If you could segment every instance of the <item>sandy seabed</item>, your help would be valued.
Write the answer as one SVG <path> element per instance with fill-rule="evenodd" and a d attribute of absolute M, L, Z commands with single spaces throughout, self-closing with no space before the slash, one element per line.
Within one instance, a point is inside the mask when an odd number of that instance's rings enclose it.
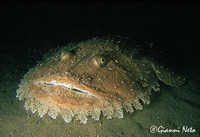
<path fill-rule="evenodd" d="M 19 101 L 16 97 L 16 90 L 23 76 L 27 72 L 16 62 L 21 62 L 24 60 L 18 60 L 11 57 L 4 57 L 4 61 L 0 65 L 0 137 L 29 137 L 34 136 L 41 137 L 39 136 L 47 137 L 54 136 L 63 137 L 67 136 L 68 137 L 112 137 L 119 136 L 130 137 L 141 136 L 139 137 L 148 136 L 175 136 L 185 137 L 192 136 L 196 137 L 200 135 L 200 100 L 199 102 L 200 94 L 200 87 L 198 84 L 200 81 L 200 72 L 198 66 L 196 68 L 195 61 L 190 64 L 186 63 L 185 64 L 184 70 L 189 77 L 187 84 L 179 88 L 175 88 L 167 86 L 161 83 L 161 92 L 153 92 L 151 98 L 151 102 L 149 105 L 145 105 L 143 110 L 132 113 L 126 113 L 124 110 L 124 118 L 120 119 L 116 118 L 107 120 L 104 116 L 101 115 L 100 121 L 93 121 L 89 116 L 87 124 L 80 124 L 79 121 L 74 121 L 67 124 L 59 115 L 55 121 L 46 115 L 41 119 L 37 113 L 33 114 L 29 111 L 26 111 L 24 107 L 24 101 Z"/>

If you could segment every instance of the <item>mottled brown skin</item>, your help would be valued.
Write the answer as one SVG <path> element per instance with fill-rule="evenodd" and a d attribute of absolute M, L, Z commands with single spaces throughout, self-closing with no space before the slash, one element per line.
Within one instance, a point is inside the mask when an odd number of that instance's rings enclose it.
<path fill-rule="evenodd" d="M 19 88 L 17 96 L 21 101 L 21 98 L 34 98 L 42 104 L 49 107 L 56 107 L 62 110 L 68 109 L 74 111 L 79 110 L 80 112 L 83 110 L 90 112 L 95 109 L 99 109 L 106 113 L 110 113 L 109 109 L 116 109 L 116 115 L 119 114 L 119 118 L 123 117 L 123 112 L 120 111 L 121 107 L 124 107 L 127 111 L 132 112 L 132 104 L 135 109 L 142 109 L 142 105 L 139 103 L 139 99 L 143 101 L 143 103 L 149 104 L 151 91 L 159 91 L 158 79 L 162 81 L 166 84 L 172 86 L 179 86 L 185 83 L 185 78 L 177 75 L 165 68 L 164 68 L 156 63 L 151 59 L 145 57 L 135 58 L 137 59 L 132 58 L 121 51 L 118 46 L 119 42 L 116 42 L 111 39 L 107 39 L 93 38 L 93 39 L 80 43 L 72 48 L 66 47 L 55 53 L 47 57 L 34 68 L 25 75 L 24 80 L 21 85 L 22 89 L 26 89 L 26 93 Z M 51 81 L 55 81 L 58 83 L 68 83 L 79 89 L 86 91 L 84 92 L 66 88 L 62 85 L 53 85 Z M 86 123 L 87 121 L 82 122 Z"/>

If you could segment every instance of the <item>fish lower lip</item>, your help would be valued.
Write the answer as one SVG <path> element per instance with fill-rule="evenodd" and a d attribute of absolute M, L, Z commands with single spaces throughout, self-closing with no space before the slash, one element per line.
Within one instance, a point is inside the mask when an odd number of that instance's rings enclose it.
<path fill-rule="evenodd" d="M 95 96 L 89 92 L 85 90 L 83 90 L 79 88 L 78 88 L 75 86 L 69 83 L 60 83 L 54 80 L 49 82 L 44 81 L 46 82 L 42 81 L 34 82 L 36 83 L 43 84 L 53 86 L 61 86 L 74 91 L 77 92 L 91 96 L 93 96 L 97 98 L 99 98 Z"/>

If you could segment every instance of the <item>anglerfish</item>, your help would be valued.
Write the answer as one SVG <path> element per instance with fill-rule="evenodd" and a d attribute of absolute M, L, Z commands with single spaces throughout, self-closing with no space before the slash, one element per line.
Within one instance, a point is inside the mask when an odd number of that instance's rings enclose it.
<path fill-rule="evenodd" d="M 158 91 L 161 89 L 158 81 L 162 81 L 165 84 L 171 86 L 182 86 L 185 82 L 185 77 L 178 75 L 147 57 L 140 57 L 134 58 L 134 56 L 127 55 L 120 47 L 120 41 L 107 37 L 102 38 L 96 37 L 77 44 L 70 44 L 57 50 L 45 54 L 44 60 L 39 62 L 35 67 L 31 69 L 24 76 L 19 85 L 16 97 L 20 100 L 25 99 L 25 104 L 24 106 L 26 110 L 30 109 L 32 113 L 38 112 L 39 116 L 42 117 L 47 113 L 53 120 L 59 115 L 64 119 L 66 123 L 70 122 L 73 119 L 80 120 L 81 123 L 86 124 L 89 116 L 94 120 L 98 122 L 101 114 L 109 119 L 114 117 L 123 118 L 123 112 L 124 110 L 131 113 L 135 110 L 139 110 L 143 109 L 143 104 L 150 104 L 150 96 L 152 91 Z"/>

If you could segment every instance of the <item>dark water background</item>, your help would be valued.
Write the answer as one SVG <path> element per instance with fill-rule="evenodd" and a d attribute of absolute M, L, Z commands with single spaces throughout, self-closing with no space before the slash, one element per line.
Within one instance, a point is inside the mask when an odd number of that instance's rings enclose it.
<path fill-rule="evenodd" d="M 154 42 L 155 49 L 164 51 L 164 54 L 169 54 L 174 59 L 186 56 L 192 56 L 194 57 L 198 55 L 199 31 L 199 2 L 122 2 L 124 3 L 116 2 L 112 2 L 108 3 L 104 2 L 93 2 L 89 3 L 79 2 L 75 3 L 63 2 L 54 2 L 48 3 L 42 2 L 4 3 L 6 2 L 0 4 L 1 20 L 1 54 L 22 52 L 22 50 L 45 50 L 65 45 L 70 42 L 76 42 L 88 39 L 94 36 L 99 36 L 117 33 L 127 35 L 131 35 L 135 41 L 141 42 L 144 46 Z"/>

